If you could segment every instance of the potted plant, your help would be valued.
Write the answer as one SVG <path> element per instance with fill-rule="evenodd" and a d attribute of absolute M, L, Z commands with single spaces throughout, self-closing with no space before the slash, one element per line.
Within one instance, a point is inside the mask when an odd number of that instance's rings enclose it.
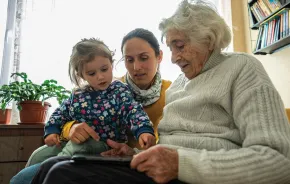
<path fill-rule="evenodd" d="M 1 108 L 0 111 L 0 124 L 9 124 L 11 117 L 11 109 L 7 108 L 3 110 Z"/>
<path fill-rule="evenodd" d="M 10 77 L 16 76 L 20 77 L 23 81 L 14 81 L 7 85 L 0 86 L 0 99 L 1 109 L 4 110 L 8 106 L 10 102 L 15 101 L 18 109 L 20 110 L 20 119 L 21 123 L 35 124 L 36 123 L 43 123 L 45 122 L 48 110 L 51 105 L 45 100 L 55 97 L 59 103 L 68 98 L 71 92 L 67 90 L 62 86 L 58 85 L 56 80 L 46 80 L 40 85 L 34 83 L 28 79 L 26 73 L 13 73 Z"/>
<path fill-rule="evenodd" d="M 2 101 L 0 98 L 0 124 L 9 124 L 10 122 L 12 110 L 12 106 L 11 103 L 10 103 L 4 106 L 6 107 L 2 109 L 1 107 L 2 107 L 1 101 Z"/>

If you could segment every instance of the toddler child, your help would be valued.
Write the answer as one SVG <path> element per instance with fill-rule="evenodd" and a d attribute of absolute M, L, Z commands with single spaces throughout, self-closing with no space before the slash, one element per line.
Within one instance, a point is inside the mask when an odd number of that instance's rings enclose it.
<path fill-rule="evenodd" d="M 83 153 L 94 154 L 109 150 L 109 148 L 106 143 L 107 138 L 120 142 L 127 142 L 127 130 L 131 131 L 136 139 L 139 140 L 140 145 L 146 145 L 147 148 L 155 144 L 155 139 L 153 127 L 148 117 L 141 104 L 137 103 L 134 99 L 128 87 L 123 83 L 117 80 L 113 80 L 113 75 L 112 70 L 113 66 L 113 54 L 105 44 L 101 40 L 90 38 L 92 39 L 83 39 L 74 46 L 70 60 L 69 67 L 69 74 L 71 81 L 78 87 L 73 92 L 70 98 L 63 102 L 53 113 L 45 126 L 45 143 L 49 146 L 58 145 L 60 142 L 60 136 L 62 128 L 65 123 L 73 120 L 79 122 L 85 122 L 99 134 L 100 141 L 91 138 L 83 143 L 77 144 L 69 141 L 58 155 L 61 156 L 71 156 L 76 153 Z"/>

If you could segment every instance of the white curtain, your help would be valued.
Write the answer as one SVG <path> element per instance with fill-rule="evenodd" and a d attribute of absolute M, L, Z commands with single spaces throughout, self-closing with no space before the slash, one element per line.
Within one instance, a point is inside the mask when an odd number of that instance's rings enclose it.
<path fill-rule="evenodd" d="M 5 40 L 6 28 L 7 16 L 7 12 L 8 0 L 2 0 L 0 4 L 0 26 L 1 24 L 0 33 L 0 58 L 1 60 L 3 55 L 3 51 Z M 1 63 L 2 59 L 0 62 L 0 80 L 1 78 L 2 62 Z"/>
<path fill-rule="evenodd" d="M 1 16 L 4 17 L 0 19 L 4 26 L 1 30 L 1 46 L 0 48 L 1 54 L 0 54 L 2 61 L 0 64 L 0 86 L 4 84 L 8 84 L 9 82 L 9 76 L 11 72 L 13 63 L 14 49 L 16 20 L 17 0 L 13 0 L 7 1 L 4 0 L 2 5 L 1 6 Z"/>
<path fill-rule="evenodd" d="M 46 79 L 56 79 L 62 85 L 69 89 L 72 87 L 68 75 L 68 62 L 72 47 L 77 42 L 82 38 L 98 37 L 104 41 L 111 49 L 116 51 L 115 60 L 118 61 L 122 57 L 120 49 L 122 39 L 125 34 L 135 28 L 141 27 L 152 31 L 160 41 L 161 36 L 158 25 L 162 18 L 172 15 L 181 0 L 106 0 L 37 0 L 24 0 L 26 4 L 23 9 L 20 46 L 20 71 L 27 73 L 30 79 L 35 82 L 40 83 Z M 160 43 L 164 54 L 164 58 L 161 65 L 161 70 L 162 78 L 173 81 L 180 73 L 180 69 L 174 65 L 171 64 L 170 53 L 166 45 Z M 210 0 L 215 4 L 221 15 L 225 17 L 230 24 L 230 0 Z M 123 62 L 121 62 L 115 66 L 114 75 L 118 77 L 124 75 L 126 71 Z M 55 100 L 51 100 L 53 107 L 51 111 L 55 109 L 58 105 Z M 229 2 L 225 5 L 225 1 Z"/>
<path fill-rule="evenodd" d="M 233 34 L 232 19 L 231 2 L 233 0 L 217 0 L 219 4 L 219 8 L 221 16 L 225 19 L 226 23 L 228 24 L 231 29 L 232 33 L 232 37 L 233 39 Z M 231 52 L 233 51 L 233 42 L 231 42 L 231 43 L 226 50 L 226 51 Z"/>

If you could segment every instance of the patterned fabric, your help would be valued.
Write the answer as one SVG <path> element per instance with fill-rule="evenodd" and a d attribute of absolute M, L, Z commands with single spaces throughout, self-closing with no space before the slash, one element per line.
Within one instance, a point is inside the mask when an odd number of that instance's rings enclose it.
<path fill-rule="evenodd" d="M 55 111 L 51 116 L 45 127 L 45 136 L 53 133 L 60 134 L 62 126 L 67 122 L 74 120 L 81 122 L 85 122 L 95 130 L 103 141 L 109 138 L 116 141 L 125 142 L 127 141 L 126 130 L 129 129 L 131 130 L 136 139 L 138 139 L 139 135 L 143 133 L 150 133 L 154 135 L 152 124 L 142 106 L 133 99 L 131 92 L 127 86 L 127 85 L 119 81 L 114 81 L 106 90 L 98 91 L 81 91 L 79 90 L 75 91 L 69 99 L 63 102 L 61 106 L 55 110 Z"/>
<path fill-rule="evenodd" d="M 155 78 L 154 82 L 150 88 L 146 90 L 143 90 L 136 86 L 132 80 L 129 76 L 128 72 L 125 77 L 125 81 L 128 85 L 131 90 L 132 90 L 133 94 L 135 100 L 140 103 L 144 106 L 146 106 L 150 105 L 154 103 L 160 98 L 160 94 L 162 83 L 160 72 L 158 71 L 155 76 Z"/>

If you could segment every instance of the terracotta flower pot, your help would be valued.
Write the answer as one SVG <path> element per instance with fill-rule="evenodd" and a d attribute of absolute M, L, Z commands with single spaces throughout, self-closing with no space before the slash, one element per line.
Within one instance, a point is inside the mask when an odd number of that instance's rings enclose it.
<path fill-rule="evenodd" d="M 10 123 L 11 115 L 11 111 L 13 110 L 9 109 L 4 110 L 6 111 L 0 110 L 0 124 L 9 124 Z"/>
<path fill-rule="evenodd" d="M 43 124 L 45 123 L 49 107 L 51 107 L 51 104 L 45 101 L 43 106 L 41 101 L 24 101 L 20 103 L 22 109 L 20 112 L 20 118 L 21 124 L 35 124 L 39 123 Z"/>

